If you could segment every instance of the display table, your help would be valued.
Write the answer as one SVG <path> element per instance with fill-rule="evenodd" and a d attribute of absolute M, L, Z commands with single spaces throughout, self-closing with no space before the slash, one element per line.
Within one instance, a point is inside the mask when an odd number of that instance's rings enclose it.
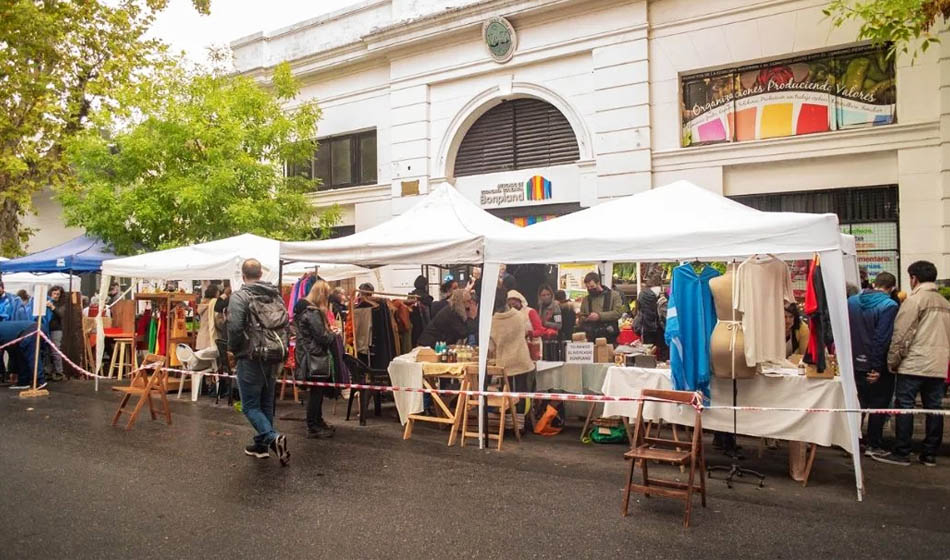
<path fill-rule="evenodd" d="M 461 379 L 467 366 L 473 364 L 459 363 L 439 363 L 417 362 L 414 355 L 409 354 L 395 357 L 388 367 L 388 371 L 392 385 L 396 387 L 423 389 L 426 385 L 426 377 L 445 377 Z M 405 425 L 409 419 L 408 415 L 422 413 L 424 409 L 422 392 L 393 391 L 393 396 L 401 424 Z"/>
<path fill-rule="evenodd" d="M 541 392 L 557 391 L 578 394 L 600 394 L 608 369 L 614 365 L 610 363 L 594 363 L 586 364 L 558 362 L 538 361 L 536 365 L 536 391 Z"/>
<path fill-rule="evenodd" d="M 777 411 L 739 411 L 737 417 L 737 433 L 749 436 L 808 442 L 824 446 L 837 445 L 849 452 L 853 452 L 845 414 Z M 814 379 L 803 376 L 789 376 L 769 377 L 758 375 L 753 378 L 738 380 L 738 406 L 817 408 L 845 408 L 843 391 L 838 379 Z M 603 395 L 617 397 L 637 397 L 642 389 L 673 389 L 670 370 L 614 367 L 608 368 L 602 389 Z M 692 425 L 693 415 L 687 406 L 647 402 L 644 407 L 644 418 L 683 425 Z M 733 429 L 733 411 L 726 409 L 708 409 L 703 412 L 703 429 L 732 433 Z M 713 377 L 711 381 L 711 405 L 732 405 L 732 380 Z M 606 402 L 602 416 L 636 417 L 638 402 Z"/>

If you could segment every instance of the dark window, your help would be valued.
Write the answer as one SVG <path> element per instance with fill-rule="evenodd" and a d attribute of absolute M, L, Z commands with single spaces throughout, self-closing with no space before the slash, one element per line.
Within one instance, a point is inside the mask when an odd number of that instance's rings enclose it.
<path fill-rule="evenodd" d="M 747 195 L 731 197 L 733 200 L 762 211 L 820 213 L 832 213 L 838 216 L 841 231 L 855 236 L 858 266 L 868 273 L 871 280 L 880 272 L 887 271 L 900 278 L 899 207 L 898 190 L 897 186 L 879 186 L 877 187 L 847 188 L 825 190 L 782 193 L 763 195 Z M 792 277 L 797 296 L 804 290 L 804 273 L 807 269 L 807 263 L 798 263 L 793 268 Z"/>
<path fill-rule="evenodd" d="M 563 114 L 550 104 L 536 99 L 517 99 L 503 102 L 483 114 L 468 131 L 462 141 L 455 162 L 455 176 L 464 176 L 573 163 L 579 159 L 579 149 L 573 129 Z"/>
<path fill-rule="evenodd" d="M 319 178 L 321 182 L 319 190 L 365 185 L 374 185 L 377 181 L 376 130 L 355 134 L 319 139 L 319 147 L 310 165 L 287 165 L 287 175 Z"/>

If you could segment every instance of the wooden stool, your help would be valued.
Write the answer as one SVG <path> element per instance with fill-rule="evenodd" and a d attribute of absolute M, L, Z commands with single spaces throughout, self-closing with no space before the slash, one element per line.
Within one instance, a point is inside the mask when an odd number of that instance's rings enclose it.
<path fill-rule="evenodd" d="M 112 379 L 114 370 L 117 374 L 117 379 L 121 380 L 123 377 L 123 370 L 128 369 L 130 375 L 134 370 L 138 368 L 137 359 L 132 338 L 116 338 L 111 361 L 108 377 Z M 126 351 L 128 351 L 128 360 L 126 355 Z"/>
<path fill-rule="evenodd" d="M 112 421 L 112 426 L 116 425 L 122 413 L 131 415 L 125 429 L 130 430 L 143 406 L 147 402 L 152 420 L 157 420 L 157 414 L 152 398 L 153 394 L 158 395 L 162 413 L 165 417 L 167 425 L 171 425 L 171 413 L 167 398 L 168 387 L 167 383 L 168 373 L 164 366 L 165 357 L 149 353 L 145 358 L 142 369 L 136 369 L 132 374 L 130 386 L 115 387 L 111 390 L 123 393 L 122 399 Z M 131 412 L 125 408 L 133 394 L 140 396 L 135 407 Z M 145 366 L 154 366 L 149 368 Z"/>

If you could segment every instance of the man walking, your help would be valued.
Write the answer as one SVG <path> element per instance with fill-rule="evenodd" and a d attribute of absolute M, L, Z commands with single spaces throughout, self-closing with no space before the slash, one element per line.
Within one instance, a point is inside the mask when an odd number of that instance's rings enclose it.
<path fill-rule="evenodd" d="M 871 288 L 849 298 L 848 302 L 855 378 L 861 408 L 872 409 L 889 408 L 894 389 L 894 375 L 887 369 L 887 357 L 898 307 L 890 296 L 896 285 L 895 275 L 883 271 L 876 276 Z M 882 414 L 869 414 L 865 455 L 871 457 L 882 454 L 887 455 L 882 446 L 883 432 L 886 416 Z"/>
<path fill-rule="evenodd" d="M 939 409 L 944 389 L 944 382 L 950 357 L 950 304 L 938 293 L 936 284 L 937 272 L 935 264 L 925 261 L 916 261 L 908 267 L 912 292 L 897 313 L 892 340 L 888 355 L 888 366 L 896 375 L 895 401 L 897 409 L 913 409 L 919 393 L 924 409 Z M 912 415 L 902 414 L 896 417 L 896 445 L 889 456 L 872 456 L 874 460 L 902 466 L 910 465 L 910 454 L 914 419 Z M 936 466 L 936 453 L 942 442 L 943 417 L 928 414 L 925 424 L 925 435 L 919 461 L 926 466 Z"/>
<path fill-rule="evenodd" d="M 275 430 L 273 426 L 276 376 L 287 354 L 286 331 L 289 321 L 282 299 L 276 287 L 269 283 L 261 281 L 262 269 L 260 262 L 255 259 L 247 259 L 242 266 L 243 287 L 231 295 L 228 307 L 228 349 L 234 354 L 237 361 L 236 371 L 243 413 L 257 432 L 252 443 L 244 449 L 247 455 L 259 458 L 268 458 L 271 450 L 277 455 L 282 465 L 287 466 L 290 457 L 286 437 Z"/>

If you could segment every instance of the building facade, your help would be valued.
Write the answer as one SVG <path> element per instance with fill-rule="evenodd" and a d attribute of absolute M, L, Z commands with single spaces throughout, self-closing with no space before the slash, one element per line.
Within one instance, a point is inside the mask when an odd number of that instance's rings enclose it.
<path fill-rule="evenodd" d="M 833 28 L 818 0 L 480 0 L 372 0 L 280 30 L 243 37 L 232 43 L 237 71 L 263 78 L 280 62 L 288 60 L 302 83 L 302 96 L 317 100 L 324 112 L 316 134 L 321 146 L 310 164 L 287 171 L 320 177 L 323 184 L 311 197 L 316 206 L 340 205 L 346 230 L 362 230 L 400 213 L 435 186 L 448 183 L 490 212 L 523 225 L 684 179 L 761 209 L 836 212 L 844 230 L 858 236 L 862 262 L 873 276 L 879 269 L 897 272 L 921 257 L 936 262 L 942 277 L 950 275 L 950 207 L 950 41 L 916 58 L 889 59 L 855 40 L 857 27 Z M 377 279 L 389 291 L 407 288 L 418 269 L 389 270 Z"/>

